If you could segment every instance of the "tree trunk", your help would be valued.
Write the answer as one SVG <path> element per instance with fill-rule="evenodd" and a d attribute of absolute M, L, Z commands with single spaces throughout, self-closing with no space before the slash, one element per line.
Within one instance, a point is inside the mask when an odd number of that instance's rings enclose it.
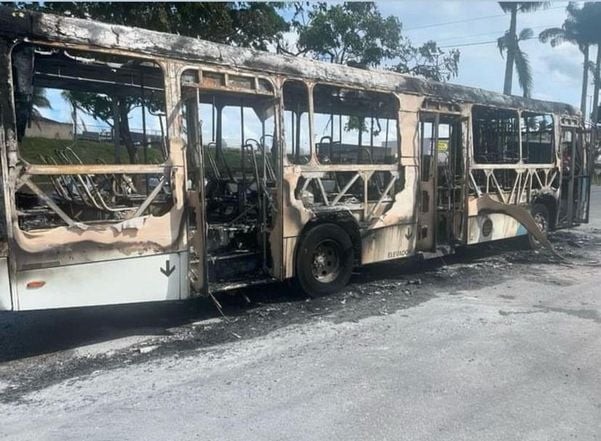
<path fill-rule="evenodd" d="M 513 68 L 515 59 L 515 51 L 517 39 L 517 2 L 511 6 L 511 19 L 509 31 L 509 41 L 507 43 L 507 53 L 505 73 L 504 84 L 504 94 L 511 95 L 512 93 Z"/>
<path fill-rule="evenodd" d="M 601 44 L 597 44 L 597 54 L 595 66 L 594 83 L 593 101 L 592 118 L 593 123 L 595 124 L 598 122 L 599 114 L 599 94 L 600 84 L 601 62 Z"/>
<path fill-rule="evenodd" d="M 586 111 L 587 105 L 588 78 L 589 51 L 589 46 L 587 43 L 583 48 L 584 60 L 584 64 L 582 80 L 581 106 L 580 106 L 583 117 L 586 121 L 587 117 Z"/>
<path fill-rule="evenodd" d="M 124 98 L 118 99 L 119 123 L 119 133 L 122 140 L 126 148 L 128 155 L 130 164 L 137 164 L 137 152 L 132 138 L 130 129 L 129 125 L 128 112 L 128 106 Z"/>

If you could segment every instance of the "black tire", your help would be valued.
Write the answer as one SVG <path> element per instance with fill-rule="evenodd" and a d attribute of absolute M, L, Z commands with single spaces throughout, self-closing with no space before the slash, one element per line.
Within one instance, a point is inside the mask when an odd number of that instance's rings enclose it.
<path fill-rule="evenodd" d="M 535 203 L 532 207 L 530 211 L 532 216 L 539 227 L 545 236 L 548 234 L 550 225 L 550 216 L 549 211 L 545 205 L 539 203 Z M 531 249 L 540 249 L 542 246 L 540 242 L 532 235 L 528 233 L 528 238 Z"/>
<path fill-rule="evenodd" d="M 349 235 L 339 226 L 329 223 L 323 223 L 312 228 L 304 234 L 297 249 L 296 258 L 296 282 L 301 290 L 311 297 L 318 297 L 327 295 L 337 292 L 346 286 L 349 281 L 353 267 L 353 247 Z"/>

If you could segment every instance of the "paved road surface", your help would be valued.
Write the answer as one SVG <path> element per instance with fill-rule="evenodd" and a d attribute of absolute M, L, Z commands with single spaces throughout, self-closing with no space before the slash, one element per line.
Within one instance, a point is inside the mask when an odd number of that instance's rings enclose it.
<path fill-rule="evenodd" d="M 360 273 L 346 292 L 328 299 L 310 300 L 287 297 L 279 286 L 248 293 L 251 305 L 240 299 L 224 300 L 228 317 L 225 321 L 206 303 L 52 312 L 0 317 L 5 336 L 0 338 L 0 438 L 12 440 L 368 440 L 601 440 L 601 191 L 594 189 L 593 222 L 574 231 L 554 234 L 553 241 L 569 262 L 520 248 L 520 244 L 495 245 L 460 258 L 427 263 L 421 268 L 390 265 L 375 266 Z"/>

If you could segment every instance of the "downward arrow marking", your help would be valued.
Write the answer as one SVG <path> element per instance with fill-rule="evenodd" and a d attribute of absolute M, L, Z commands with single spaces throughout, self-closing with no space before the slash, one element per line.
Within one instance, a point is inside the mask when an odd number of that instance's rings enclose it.
<path fill-rule="evenodd" d="M 166 277 L 170 277 L 170 275 L 174 272 L 176 267 L 174 266 L 172 267 L 169 260 L 166 260 L 165 264 L 165 268 L 162 268 L 161 266 L 160 270 Z"/>

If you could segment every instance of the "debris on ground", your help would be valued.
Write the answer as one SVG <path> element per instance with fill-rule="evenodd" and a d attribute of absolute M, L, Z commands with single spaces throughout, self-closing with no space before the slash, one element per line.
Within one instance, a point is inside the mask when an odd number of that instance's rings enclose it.
<path fill-rule="evenodd" d="M 566 262 L 547 252 L 532 251 L 517 243 L 497 243 L 468 250 L 463 256 L 449 255 L 444 258 L 415 262 L 390 262 L 367 267 L 354 274 L 350 285 L 338 294 L 320 298 L 303 298 L 276 285 L 246 289 L 243 295 L 218 295 L 221 312 L 216 311 L 213 299 L 200 299 L 195 303 L 120 306 L 92 312 L 88 309 L 77 311 L 50 311 L 1 317 L 0 326 L 0 402 L 19 401 L 26 393 L 63 381 L 89 375 L 94 371 L 111 369 L 176 354 L 184 356 L 187 352 L 212 347 L 219 344 L 258 337 L 282 328 L 313 321 L 354 322 L 376 315 L 386 315 L 418 305 L 434 297 L 483 288 L 516 276 L 540 280 L 553 285 L 571 283 L 564 279 L 558 280 L 554 273 L 554 265 L 565 266 Z M 601 228 L 574 230 L 551 233 L 550 238 L 555 247 L 577 267 L 588 268 L 594 272 L 599 265 L 601 246 Z M 92 353 L 82 356 L 76 349 L 94 344 L 142 335 L 147 344 L 114 349 L 105 353 Z M 52 332 L 60 322 L 67 331 L 58 336 Z"/>

